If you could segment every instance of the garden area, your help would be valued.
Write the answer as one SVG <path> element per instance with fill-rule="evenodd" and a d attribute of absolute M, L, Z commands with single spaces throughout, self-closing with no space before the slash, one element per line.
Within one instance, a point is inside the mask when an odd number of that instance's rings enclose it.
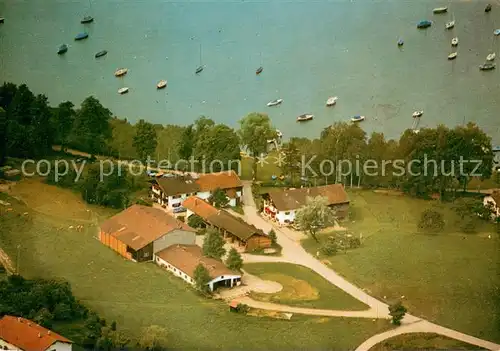
<path fill-rule="evenodd" d="M 33 180 L 24 180 L 13 187 L 11 197 L 0 192 L 0 199 L 10 203 L 9 212 L 4 206 L 0 207 L 1 247 L 15 260 L 17 253 L 17 245 L 21 245 L 19 272 L 27 278 L 64 278 L 70 282 L 75 296 L 107 320 L 115 320 L 122 331 L 131 336 L 137 336 L 142 327 L 156 324 L 168 329 L 168 342 L 170 347 L 182 349 L 300 349 L 306 347 L 312 349 L 353 349 L 369 337 L 390 327 L 387 321 L 363 319 L 321 318 L 294 315 L 291 320 L 278 320 L 267 317 L 253 317 L 231 313 L 227 305 L 221 302 L 207 299 L 199 295 L 182 281 L 150 263 L 140 264 L 125 260 L 95 239 L 97 228 L 91 218 L 103 219 L 112 214 L 109 209 L 89 205 L 82 202 L 80 196 L 68 190 Z M 72 335 L 77 332 L 79 326 L 75 326 Z M 224 338 L 219 337 L 224 330 Z M 314 337 L 310 336 L 314 329 Z"/>
<path fill-rule="evenodd" d="M 309 308 L 340 310 L 367 310 L 369 307 L 349 295 L 343 291 L 334 286 L 318 274 L 306 267 L 288 263 L 249 263 L 244 266 L 245 271 L 262 279 L 278 282 L 284 287 L 280 292 L 273 294 L 258 293 L 252 292 L 251 297 L 258 301 L 270 302 L 293 306 Z"/>
<path fill-rule="evenodd" d="M 320 258 L 334 270 L 379 299 L 387 301 L 401 298 L 410 313 L 475 336 L 496 342 L 500 342 L 500 330 L 497 323 L 500 317 L 498 262 L 499 258 L 500 241 L 493 225 L 485 221 L 477 221 L 474 233 L 465 234 L 460 226 L 461 218 L 453 211 L 451 204 L 415 199 L 404 195 L 384 194 L 367 191 L 348 191 L 351 201 L 351 215 L 349 220 L 341 223 L 353 236 L 360 238 L 361 247 L 351 250 L 343 251 L 329 257 L 321 254 Z M 444 225 L 441 231 L 434 233 L 419 230 L 418 226 L 421 213 L 430 208 L 442 214 Z M 307 251 L 315 255 L 334 232 L 318 234 L 320 244 L 309 237 L 301 243 Z"/>

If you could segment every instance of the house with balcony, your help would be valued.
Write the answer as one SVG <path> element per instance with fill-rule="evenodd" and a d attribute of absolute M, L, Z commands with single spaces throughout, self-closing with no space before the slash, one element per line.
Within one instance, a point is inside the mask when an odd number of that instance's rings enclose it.
<path fill-rule="evenodd" d="M 230 206 L 236 206 L 241 202 L 243 186 L 239 177 L 234 171 L 221 171 L 223 172 L 200 174 L 194 175 L 194 174 L 161 176 L 151 181 L 151 198 L 156 202 L 168 210 L 172 211 L 177 208 L 181 207 L 182 202 L 189 196 L 196 196 L 202 199 L 207 200 L 213 193 L 217 189 L 224 191 L 228 199 Z"/>
<path fill-rule="evenodd" d="M 290 225 L 294 224 L 296 211 L 302 207 L 307 203 L 307 198 L 321 196 L 327 199 L 328 206 L 335 210 L 337 217 L 340 219 L 346 218 L 348 214 L 349 204 L 349 198 L 342 184 L 334 184 L 324 186 L 305 188 L 299 188 L 284 190 L 273 190 L 263 194 L 263 207 L 264 215 L 282 225 Z"/>

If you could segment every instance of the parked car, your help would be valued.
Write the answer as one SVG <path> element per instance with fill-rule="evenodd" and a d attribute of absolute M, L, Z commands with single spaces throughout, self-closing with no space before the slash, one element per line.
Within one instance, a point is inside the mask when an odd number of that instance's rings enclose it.
<path fill-rule="evenodd" d="M 173 209 L 173 213 L 179 213 L 186 212 L 186 208 L 182 207 L 178 207 Z"/>

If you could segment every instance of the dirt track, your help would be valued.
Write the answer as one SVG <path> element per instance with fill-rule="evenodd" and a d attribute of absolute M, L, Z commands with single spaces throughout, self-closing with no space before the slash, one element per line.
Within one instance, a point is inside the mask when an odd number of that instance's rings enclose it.
<path fill-rule="evenodd" d="M 8 273 L 11 274 L 15 273 L 12 262 L 5 252 L 0 248 L 0 262 L 5 268 Z"/>

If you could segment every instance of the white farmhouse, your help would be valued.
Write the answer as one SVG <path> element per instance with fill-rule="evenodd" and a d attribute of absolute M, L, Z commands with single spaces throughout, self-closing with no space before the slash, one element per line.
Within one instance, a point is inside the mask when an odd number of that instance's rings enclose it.
<path fill-rule="evenodd" d="M 6 315 L 0 321 L 0 349 L 22 351 L 72 351 L 72 341 L 37 324 L 29 320 L 23 318 Z"/>

